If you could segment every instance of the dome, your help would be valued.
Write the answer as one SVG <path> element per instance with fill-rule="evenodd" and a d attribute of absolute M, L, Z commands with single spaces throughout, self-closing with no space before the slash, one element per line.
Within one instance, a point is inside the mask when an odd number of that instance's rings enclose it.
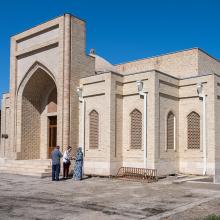
<path fill-rule="evenodd" d="M 91 56 L 95 58 L 95 70 L 97 73 L 100 72 L 110 72 L 108 71 L 116 72 L 116 70 L 115 66 L 114 66 L 106 60 L 103 58 L 93 53 L 90 53 L 90 57 Z"/>

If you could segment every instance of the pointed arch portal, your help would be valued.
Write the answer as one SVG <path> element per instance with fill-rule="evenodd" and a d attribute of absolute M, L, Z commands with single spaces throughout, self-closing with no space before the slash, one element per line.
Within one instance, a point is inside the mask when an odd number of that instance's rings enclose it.
<path fill-rule="evenodd" d="M 41 159 L 43 154 L 45 159 L 49 154 L 50 149 L 47 147 L 55 147 L 50 145 L 56 145 L 57 135 L 54 128 L 52 134 L 50 131 L 50 126 L 56 127 L 56 123 L 57 99 L 57 89 L 55 81 L 45 69 L 39 67 L 34 69 L 34 71 L 23 81 L 25 82 L 21 89 L 21 136 L 20 159 Z M 53 135 L 53 137 L 50 136 Z"/>

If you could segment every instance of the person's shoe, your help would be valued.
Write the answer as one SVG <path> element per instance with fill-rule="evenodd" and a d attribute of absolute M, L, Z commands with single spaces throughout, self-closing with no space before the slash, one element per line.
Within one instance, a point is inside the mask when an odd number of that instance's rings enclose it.
<path fill-rule="evenodd" d="M 52 181 L 55 181 L 55 179 L 52 179 Z"/>

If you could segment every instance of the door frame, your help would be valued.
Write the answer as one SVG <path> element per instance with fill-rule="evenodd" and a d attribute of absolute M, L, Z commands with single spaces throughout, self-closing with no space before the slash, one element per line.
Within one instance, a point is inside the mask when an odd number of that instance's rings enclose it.
<path fill-rule="evenodd" d="M 47 158 L 50 159 L 50 155 L 53 149 L 56 147 L 57 143 L 57 115 L 49 115 L 48 118 L 48 137 L 47 152 Z M 56 142 L 54 146 L 50 146 L 50 143 L 54 141 L 53 140 L 51 136 L 51 128 L 56 128 L 55 141 Z M 56 124 L 50 124 L 51 120 L 51 118 L 56 118 Z"/>

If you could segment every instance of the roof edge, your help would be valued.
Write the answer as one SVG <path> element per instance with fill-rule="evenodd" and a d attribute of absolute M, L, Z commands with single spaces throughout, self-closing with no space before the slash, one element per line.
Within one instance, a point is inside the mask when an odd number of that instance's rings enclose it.
<path fill-rule="evenodd" d="M 15 36 L 23 33 L 39 26 L 47 23 L 48 22 L 49 22 L 64 16 L 66 15 L 70 15 L 70 16 L 75 18 L 85 23 L 87 22 L 83 19 L 79 18 L 79 17 L 74 15 L 70 13 L 64 13 L 62 14 L 57 16 L 49 19 L 45 21 L 41 22 L 40 23 L 33 26 L 29 28 L 27 28 L 20 32 L 18 32 L 14 34 L 10 35 L 10 38 L 15 37 Z"/>
<path fill-rule="evenodd" d="M 117 64 L 113 65 L 117 67 L 118 66 L 130 63 L 141 61 L 150 59 L 157 58 L 164 56 L 173 54 L 180 53 L 187 51 L 194 50 L 198 50 L 209 56 L 211 58 L 217 61 L 218 62 L 220 62 L 220 60 L 209 54 L 209 53 L 202 49 L 198 47 L 192 47 L 194 48 L 185 49 L 172 52 L 168 53 L 161 54 L 159 55 L 152 56 L 144 58 L 137 59 L 132 61 L 124 62 Z"/>

